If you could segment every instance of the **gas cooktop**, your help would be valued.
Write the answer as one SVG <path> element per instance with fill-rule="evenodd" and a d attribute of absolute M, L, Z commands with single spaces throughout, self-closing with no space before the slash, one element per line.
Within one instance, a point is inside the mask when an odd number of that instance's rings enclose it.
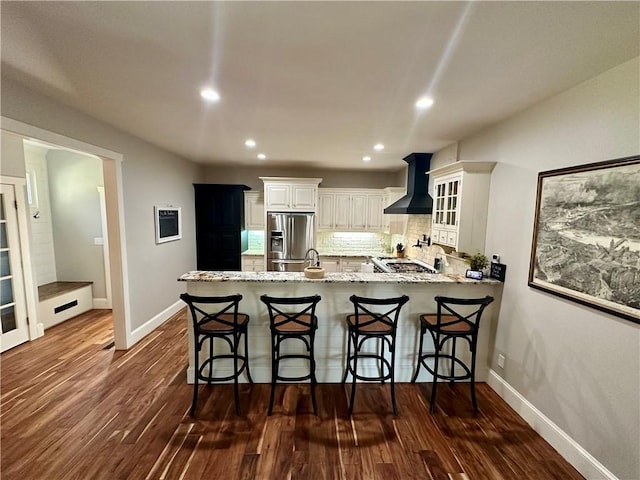
<path fill-rule="evenodd" d="M 374 270 L 378 272 L 385 273 L 439 273 L 436 269 L 429 265 L 421 261 L 409 258 L 387 257 L 376 257 L 371 259 L 374 266 Z"/>

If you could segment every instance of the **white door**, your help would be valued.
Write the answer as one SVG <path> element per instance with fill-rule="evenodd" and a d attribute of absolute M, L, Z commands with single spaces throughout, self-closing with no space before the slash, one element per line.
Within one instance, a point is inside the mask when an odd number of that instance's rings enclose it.
<path fill-rule="evenodd" d="M 0 318 L 1 322 L 0 339 L 0 351 L 5 351 L 29 340 L 26 312 L 26 305 L 22 270 L 14 186 L 2 184 L 0 188 Z"/>

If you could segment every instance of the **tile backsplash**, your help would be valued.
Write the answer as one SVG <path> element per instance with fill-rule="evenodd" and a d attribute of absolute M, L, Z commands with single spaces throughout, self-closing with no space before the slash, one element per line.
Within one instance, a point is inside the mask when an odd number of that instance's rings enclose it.
<path fill-rule="evenodd" d="M 391 235 L 382 233 L 356 232 L 318 232 L 316 239 L 316 247 L 321 253 L 352 254 L 357 254 L 361 253 L 363 255 L 385 253 L 390 252 L 391 240 Z"/>
<path fill-rule="evenodd" d="M 255 251 L 264 251 L 264 244 L 265 232 L 261 230 L 260 231 L 256 231 L 248 230 L 248 250 Z"/>
<path fill-rule="evenodd" d="M 446 254 L 442 247 L 435 245 L 428 246 L 424 245 L 420 248 L 411 246 L 416 244 L 418 239 L 422 239 L 424 234 L 430 237 L 432 217 L 431 215 L 409 215 L 407 227 L 407 247 L 406 252 L 407 256 L 423 261 L 433 266 L 435 258 L 439 257 L 442 263 L 441 270 L 444 273 L 464 274 L 469 265 L 461 259 Z"/>

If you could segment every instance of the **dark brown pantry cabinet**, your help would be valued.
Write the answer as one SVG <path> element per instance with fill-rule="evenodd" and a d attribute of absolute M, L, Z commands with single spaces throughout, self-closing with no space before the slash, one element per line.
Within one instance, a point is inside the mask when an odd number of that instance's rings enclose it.
<path fill-rule="evenodd" d="M 222 270 L 241 271 L 241 252 L 247 248 L 247 233 L 244 229 L 244 191 L 251 189 L 245 185 L 203 184 L 194 184 L 195 195 L 197 270 Z"/>

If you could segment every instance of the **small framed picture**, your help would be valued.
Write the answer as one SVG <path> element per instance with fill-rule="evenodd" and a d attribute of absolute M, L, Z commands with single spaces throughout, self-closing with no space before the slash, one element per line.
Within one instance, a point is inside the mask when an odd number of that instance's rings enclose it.
<path fill-rule="evenodd" d="M 468 269 L 466 271 L 466 278 L 469 278 L 477 280 L 482 280 L 483 276 L 483 275 L 482 271 L 479 271 Z"/>
<path fill-rule="evenodd" d="M 181 223 L 181 217 L 180 219 L 181 209 L 178 207 L 171 207 L 155 206 L 154 208 L 156 243 L 157 244 L 178 240 L 182 238 Z"/>

